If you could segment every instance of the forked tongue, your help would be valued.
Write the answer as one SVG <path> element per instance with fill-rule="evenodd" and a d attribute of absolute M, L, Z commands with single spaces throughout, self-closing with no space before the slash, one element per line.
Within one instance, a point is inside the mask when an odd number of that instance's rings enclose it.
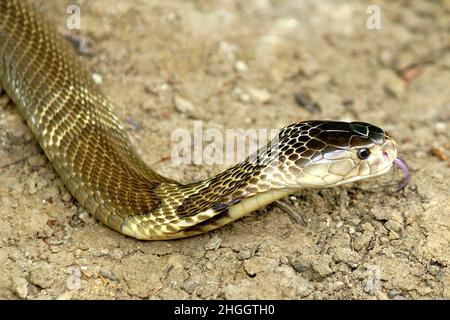
<path fill-rule="evenodd" d="M 403 175 L 403 177 L 399 183 L 397 189 L 397 191 L 404 189 L 409 182 L 410 178 L 410 171 L 405 161 L 398 157 L 392 162 L 402 171 Z"/>

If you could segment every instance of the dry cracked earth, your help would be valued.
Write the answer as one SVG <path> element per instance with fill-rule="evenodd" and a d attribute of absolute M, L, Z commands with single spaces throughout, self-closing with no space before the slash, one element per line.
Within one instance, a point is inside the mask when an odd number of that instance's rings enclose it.
<path fill-rule="evenodd" d="M 202 121 L 205 128 L 276 128 L 307 119 L 361 120 L 381 126 L 397 139 L 403 156 L 412 170 L 412 181 L 401 193 L 394 190 L 402 174 L 396 169 L 377 179 L 331 189 L 304 190 L 282 201 L 307 222 L 303 226 L 273 204 L 212 233 L 176 241 L 144 242 L 125 237 L 100 224 L 86 213 L 69 194 L 43 153 L 15 106 L 4 95 L 0 101 L 0 298 L 11 299 L 450 299 L 450 138 L 450 39 L 450 1 L 315 1 L 311 0 L 127 1 L 78 1 L 81 12 L 81 30 L 69 32 L 66 27 L 68 1 L 32 1 L 60 32 L 78 43 L 81 58 L 100 84 L 101 88 L 116 105 L 115 111 L 125 123 L 130 136 L 147 163 L 160 173 L 183 182 L 198 180 L 219 173 L 226 165 L 173 165 L 170 160 L 173 129 L 182 128 L 193 131 L 193 121 Z M 380 29 L 367 28 L 368 6 L 373 4 L 380 8 Z"/>

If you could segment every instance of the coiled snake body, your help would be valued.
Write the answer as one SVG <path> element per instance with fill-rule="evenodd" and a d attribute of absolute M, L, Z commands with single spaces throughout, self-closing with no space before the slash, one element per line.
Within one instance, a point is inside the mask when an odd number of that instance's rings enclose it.
<path fill-rule="evenodd" d="M 198 234 L 218 228 L 278 199 L 305 187 L 328 187 L 380 175 L 388 171 L 397 157 L 397 146 L 394 140 L 381 129 L 367 123 L 357 122 L 305 121 L 283 128 L 275 139 L 259 152 L 213 178 L 185 185 L 161 176 L 146 166 L 132 146 L 119 119 L 112 113 L 113 105 L 100 91 L 68 43 L 32 9 L 23 4 L 23 0 L 0 0 L 0 85 L 17 105 L 50 161 L 72 194 L 84 208 L 104 224 L 119 232 L 135 238 L 152 240 L 180 238 Z"/>

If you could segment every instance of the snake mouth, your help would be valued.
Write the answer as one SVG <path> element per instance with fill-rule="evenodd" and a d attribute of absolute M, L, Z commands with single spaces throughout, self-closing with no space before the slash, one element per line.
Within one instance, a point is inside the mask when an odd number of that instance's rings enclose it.
<path fill-rule="evenodd" d="M 399 168 L 402 172 L 403 173 L 403 177 L 399 183 L 397 189 L 397 191 L 400 191 L 406 187 L 410 180 L 410 170 L 405 161 L 399 157 L 397 157 L 393 162 L 393 164 Z"/>
<path fill-rule="evenodd" d="M 403 159 L 398 156 L 398 148 L 397 144 L 394 139 L 393 139 L 387 134 L 385 142 L 381 148 L 380 160 L 385 166 L 385 168 L 379 171 L 376 175 L 380 175 L 389 170 L 393 166 L 397 167 L 402 171 L 403 176 L 399 183 L 398 182 L 397 191 L 403 190 L 408 184 L 411 176 L 409 167 Z"/>

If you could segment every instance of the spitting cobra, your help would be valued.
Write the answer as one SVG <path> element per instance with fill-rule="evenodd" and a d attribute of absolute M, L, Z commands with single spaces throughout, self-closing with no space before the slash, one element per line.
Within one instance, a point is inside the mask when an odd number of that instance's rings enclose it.
<path fill-rule="evenodd" d="M 393 138 L 380 128 L 364 122 L 306 121 L 293 124 L 281 129 L 275 139 L 249 157 L 214 177 L 198 182 L 183 184 L 160 175 L 147 166 L 132 146 L 121 122 L 113 112 L 115 107 L 101 91 L 68 42 L 47 23 L 36 10 L 26 5 L 23 0 L 0 0 L 0 86 L 17 106 L 37 140 L 67 188 L 82 207 L 104 224 L 121 233 L 138 239 L 161 240 L 187 237 L 210 231 L 220 227 L 303 188 L 331 187 L 384 174 L 396 163 L 404 170 L 404 178 L 400 184 L 405 185 L 409 176 L 405 164 L 397 157 L 398 147 Z"/>

